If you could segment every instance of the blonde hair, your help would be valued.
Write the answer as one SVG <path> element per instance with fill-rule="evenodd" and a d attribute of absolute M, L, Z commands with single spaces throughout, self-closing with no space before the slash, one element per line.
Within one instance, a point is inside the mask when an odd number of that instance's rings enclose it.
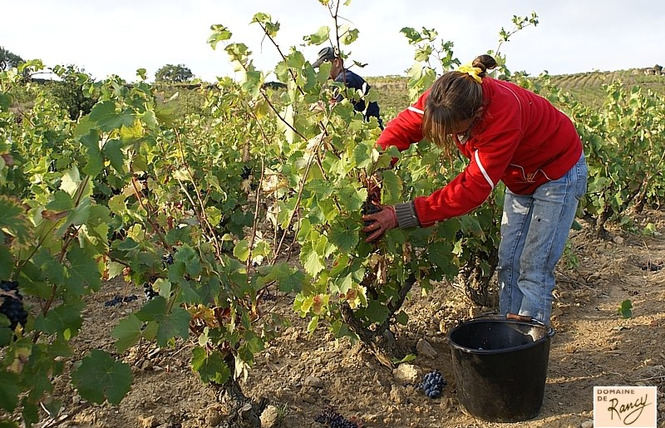
<path fill-rule="evenodd" d="M 445 73 L 433 84 L 425 105 L 422 127 L 423 135 L 438 146 L 443 148 L 449 158 L 456 145 L 452 135 L 460 122 L 473 118 L 476 115 L 483 103 L 483 92 L 480 80 L 487 76 L 486 70 L 496 67 L 496 61 L 490 55 L 481 55 L 472 62 L 471 67 L 462 67 L 462 71 L 456 70 Z M 472 73 L 468 70 L 473 68 L 477 69 Z"/>

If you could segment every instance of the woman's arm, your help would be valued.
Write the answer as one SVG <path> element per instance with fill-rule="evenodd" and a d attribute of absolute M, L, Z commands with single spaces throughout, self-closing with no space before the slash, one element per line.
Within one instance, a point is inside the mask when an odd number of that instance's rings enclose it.
<path fill-rule="evenodd" d="M 377 145 L 384 149 L 384 150 L 391 146 L 395 146 L 401 151 L 407 149 L 411 144 L 419 142 L 423 139 L 422 124 L 425 102 L 430 90 L 428 90 L 412 105 L 401 112 L 387 124 L 377 141 Z"/>

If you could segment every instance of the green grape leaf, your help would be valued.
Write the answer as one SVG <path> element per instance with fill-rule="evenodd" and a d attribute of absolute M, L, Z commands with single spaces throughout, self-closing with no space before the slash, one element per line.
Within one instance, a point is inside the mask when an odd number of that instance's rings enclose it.
<path fill-rule="evenodd" d="M 334 289 L 333 286 L 330 287 L 331 291 L 336 291 L 340 293 L 346 293 L 350 289 L 353 284 L 353 275 L 354 274 L 350 273 L 342 277 L 336 279 L 333 283 L 337 288 L 337 290 Z"/>
<path fill-rule="evenodd" d="M 355 41 L 357 40 L 359 34 L 359 30 L 354 28 L 349 28 L 348 26 L 343 30 L 344 32 L 341 38 L 341 40 L 342 44 L 346 45 L 350 45 L 351 44 Z"/>
<path fill-rule="evenodd" d="M 74 131 L 74 137 L 78 139 L 90 133 L 94 128 L 95 130 L 96 123 L 91 120 L 89 116 L 85 116 L 80 119 Z"/>
<path fill-rule="evenodd" d="M 142 137 L 144 133 L 144 129 L 141 121 L 136 119 L 129 125 L 123 125 L 120 129 L 120 135 L 122 140 L 126 142 L 130 142 L 135 141 Z"/>
<path fill-rule="evenodd" d="M 214 51 L 218 43 L 222 41 L 225 41 L 230 39 L 232 35 L 231 31 L 226 27 L 222 25 L 218 24 L 213 24 L 210 28 L 212 32 L 208 39 L 207 43 L 211 46 Z"/>
<path fill-rule="evenodd" d="M 241 261 L 244 262 L 248 259 L 250 250 L 249 247 L 249 242 L 246 240 L 240 240 L 235 246 L 233 250 L 233 255 Z"/>
<path fill-rule="evenodd" d="M 123 127 L 123 126 L 130 127 L 134 124 L 135 118 L 133 114 L 128 110 L 118 113 L 116 110 L 116 104 L 112 101 L 103 101 L 96 104 L 92 109 L 89 115 L 90 120 L 95 121 L 101 130 L 108 132 Z"/>
<path fill-rule="evenodd" d="M 424 46 L 417 49 L 414 58 L 417 62 L 418 61 L 424 62 L 428 60 L 431 55 L 434 49 L 430 46 Z"/>
<path fill-rule="evenodd" d="M 66 172 L 61 179 L 61 183 L 60 188 L 72 196 L 76 193 L 81 182 L 80 173 L 75 165 L 74 167 Z"/>
<path fill-rule="evenodd" d="M 81 143 L 86 149 L 86 153 L 87 163 L 83 169 L 83 172 L 93 177 L 95 177 L 102 172 L 104 165 L 104 159 L 99 144 L 99 140 L 100 136 L 97 130 L 92 130 L 80 138 Z"/>
<path fill-rule="evenodd" d="M 396 322 L 402 325 L 407 325 L 409 317 L 407 313 L 402 310 L 395 316 Z"/>
<path fill-rule="evenodd" d="M 419 42 L 423 41 L 422 35 L 417 31 L 413 28 L 409 27 L 404 27 L 399 31 L 403 34 L 409 39 L 409 44 L 415 44 Z"/>
<path fill-rule="evenodd" d="M 371 300 L 365 310 L 365 314 L 369 320 L 374 323 L 380 323 L 386 320 L 390 313 L 388 308 L 380 302 L 375 300 Z"/>
<path fill-rule="evenodd" d="M 307 326 L 307 332 L 311 334 L 315 331 L 318 326 L 319 322 L 319 316 L 314 316 L 310 321 Z"/>
<path fill-rule="evenodd" d="M 11 104 L 11 100 L 12 100 L 10 95 L 4 92 L 0 92 L 0 111 L 8 111 Z"/>
<path fill-rule="evenodd" d="M 341 188 L 339 192 L 340 202 L 346 210 L 353 212 L 358 212 L 363 206 L 367 196 L 367 192 L 365 188 L 357 189 L 350 187 L 345 188 Z"/>
<path fill-rule="evenodd" d="M 174 264 L 180 267 L 184 267 L 186 272 L 192 276 L 195 277 L 199 275 L 202 269 L 201 260 L 197 253 L 193 248 L 188 245 L 181 245 L 178 249 L 174 257 Z"/>
<path fill-rule="evenodd" d="M 81 225 L 86 223 L 90 215 L 91 201 L 90 197 L 84 197 L 79 203 L 77 207 L 71 211 L 70 211 L 66 221 L 62 228 L 61 232 L 64 233 L 66 229 L 67 225 Z"/>
<path fill-rule="evenodd" d="M 261 12 L 255 14 L 251 22 L 252 23 L 258 23 L 262 24 L 265 29 L 266 34 L 273 38 L 277 35 L 277 31 L 278 31 L 281 25 L 277 22 L 272 22 L 271 15 Z"/>
<path fill-rule="evenodd" d="M 11 274 L 12 268 L 14 265 L 14 261 L 12 256 L 7 246 L 2 245 L 0 248 L 0 278 L 9 278 Z"/>
<path fill-rule="evenodd" d="M 189 325 L 191 317 L 188 311 L 178 307 L 173 309 L 171 313 L 165 317 L 159 325 L 156 340 L 158 345 L 162 347 L 166 347 L 169 340 L 175 337 L 187 338 L 189 334 Z"/>
<path fill-rule="evenodd" d="M 214 206 L 209 206 L 205 208 L 206 214 L 206 215 L 211 224 L 219 224 L 222 218 L 223 213 L 222 212 L 218 207 Z"/>
<path fill-rule="evenodd" d="M 228 45 L 225 49 L 231 60 L 238 64 L 242 64 L 246 63 L 248 55 L 252 54 L 247 46 L 243 43 L 233 43 Z M 235 69 L 239 71 L 243 69 L 243 67 L 240 67 Z"/>
<path fill-rule="evenodd" d="M 163 319 L 166 313 L 166 306 L 167 302 L 165 298 L 161 296 L 157 296 L 147 302 L 136 314 L 137 318 L 145 322 L 158 320 L 159 321 Z"/>
<path fill-rule="evenodd" d="M 325 268 L 325 267 L 321 261 L 319 255 L 312 249 L 311 244 L 307 244 L 302 247 L 300 255 L 301 262 L 302 262 L 306 272 L 310 275 L 314 277 Z"/>
<path fill-rule="evenodd" d="M 19 384 L 19 377 L 14 373 L 3 370 L 0 373 L 0 408 L 10 412 L 14 410 L 18 404 L 18 398 L 21 391 Z"/>
<path fill-rule="evenodd" d="M 135 314 L 131 314 L 130 316 L 120 321 L 113 330 L 111 336 L 116 339 L 116 348 L 119 353 L 123 353 L 137 342 L 141 338 L 143 333 L 142 331 L 143 323 Z"/>
<path fill-rule="evenodd" d="M 2 236 L 2 231 L 7 231 L 19 241 L 17 242 L 24 242 L 30 237 L 30 227 L 25 215 L 25 210 L 18 201 L 2 195 L 0 195 L 0 236 Z"/>
<path fill-rule="evenodd" d="M 74 202 L 69 193 L 62 190 L 59 190 L 53 193 L 53 198 L 45 207 L 46 209 L 58 212 L 68 211 L 74 208 Z"/>
<path fill-rule="evenodd" d="M 286 58 L 287 63 L 290 67 L 301 68 L 305 64 L 306 60 L 304 56 L 301 51 L 296 50 L 292 50 Z M 304 119 L 304 117 L 297 117 L 296 120 L 300 118 Z"/>
<path fill-rule="evenodd" d="M 269 269 L 268 273 L 258 279 L 257 283 L 261 288 L 272 281 L 278 281 L 280 291 L 288 293 L 296 292 L 300 292 L 306 279 L 306 275 L 301 270 L 291 267 L 286 263 L 278 263 L 273 266 L 268 268 L 260 268 L 261 274 L 265 269 Z"/>
<path fill-rule="evenodd" d="M 209 356 L 204 348 L 198 347 L 193 350 L 193 357 L 191 361 L 192 369 L 198 373 L 202 381 L 208 383 L 213 382 L 222 385 L 230 378 L 231 373 L 229 368 L 222 356 L 218 351 L 213 351 Z"/>
<path fill-rule="evenodd" d="M 278 62 L 274 69 L 274 73 L 278 80 L 283 82 L 288 81 L 290 75 L 289 73 L 290 69 L 286 62 L 287 61 L 282 61 Z"/>
<path fill-rule="evenodd" d="M 397 203 L 401 201 L 402 187 L 401 182 L 398 176 L 391 170 L 387 170 L 382 172 L 382 202 L 386 204 L 392 204 Z"/>
<path fill-rule="evenodd" d="M 143 122 L 151 128 L 154 128 L 158 126 L 158 123 L 156 115 L 154 110 L 147 110 L 140 116 Z"/>
<path fill-rule="evenodd" d="M 106 399 L 113 404 L 119 404 L 124 397 L 129 392 L 133 378 L 129 365 L 114 360 L 110 355 L 103 351 L 95 349 L 91 351 L 89 355 L 82 359 L 80 366 L 72 373 L 72 382 L 80 394 L 83 398 L 94 403 L 101 404 Z"/>
<path fill-rule="evenodd" d="M 114 214 L 118 215 L 122 215 L 126 209 L 125 202 L 126 196 L 121 194 L 119 195 L 115 195 L 109 199 L 108 203 L 108 207 Z"/>
<path fill-rule="evenodd" d="M 155 106 L 154 112 L 156 120 L 160 123 L 167 125 L 171 125 L 175 121 L 178 116 L 177 110 L 173 103 L 166 103 Z"/>
<path fill-rule="evenodd" d="M 103 150 L 104 154 L 109 160 L 112 166 L 118 173 L 123 174 L 124 172 L 124 160 L 125 158 L 122 149 L 124 145 L 122 141 L 118 140 L 110 140 L 104 145 Z"/>
<path fill-rule="evenodd" d="M 633 306 L 632 305 L 632 301 L 629 299 L 622 301 L 620 307 L 618 308 L 617 313 L 621 315 L 624 318 L 631 318 L 633 314 L 632 310 Z"/>
<path fill-rule="evenodd" d="M 15 333 L 9 329 L 11 323 L 8 317 L 4 313 L 0 312 L 0 346 L 5 346 L 10 343 L 11 340 Z"/>
<path fill-rule="evenodd" d="M 85 304 L 80 301 L 60 305 L 50 310 L 46 315 L 40 314 L 35 320 L 35 329 L 42 331 L 50 335 L 53 334 L 61 335 L 63 339 L 68 340 L 77 334 L 83 324 L 83 320 L 81 316 L 81 311 L 85 308 Z"/>
<path fill-rule="evenodd" d="M 343 222 L 336 222 L 331 225 L 330 231 L 328 234 L 328 238 L 331 243 L 338 247 L 339 250 L 345 253 L 349 253 L 355 248 L 359 241 L 359 225 L 354 228 L 349 228 L 347 223 Z"/>
<path fill-rule="evenodd" d="M 123 251 L 129 251 L 137 249 L 139 245 L 134 239 L 130 238 L 126 238 L 121 242 L 117 245 L 117 249 Z"/>
<path fill-rule="evenodd" d="M 66 283 L 68 287 L 74 290 L 81 290 L 81 287 L 89 287 L 94 291 L 98 291 L 101 285 L 101 274 L 97 263 L 92 252 L 78 246 L 74 246 L 67 254 L 70 265 L 67 270 L 68 276 Z"/>
<path fill-rule="evenodd" d="M 355 163 L 357 168 L 365 168 L 371 165 L 374 160 L 373 158 L 375 150 L 373 147 L 367 145 L 359 144 L 353 150 L 353 159 Z"/>
<path fill-rule="evenodd" d="M 449 277 L 458 273 L 458 268 L 451 257 L 452 249 L 449 245 L 437 244 L 439 245 L 431 245 L 427 247 L 427 254 L 430 261 L 440 268 Z"/>
<path fill-rule="evenodd" d="M 330 32 L 330 28 L 327 26 L 322 26 L 316 31 L 318 32 L 303 37 L 303 39 L 307 44 L 314 45 L 319 45 L 325 42 L 329 39 Z"/>

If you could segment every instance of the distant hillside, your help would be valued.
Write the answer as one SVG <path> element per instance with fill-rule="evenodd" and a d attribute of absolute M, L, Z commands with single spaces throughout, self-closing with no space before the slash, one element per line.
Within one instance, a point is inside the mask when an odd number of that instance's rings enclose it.
<path fill-rule="evenodd" d="M 551 76 L 552 83 L 573 94 L 579 101 L 593 105 L 600 104 L 605 97 L 603 86 L 619 80 L 628 87 L 637 86 L 650 89 L 654 92 L 665 96 L 665 76 L 662 69 L 657 66 L 652 68 L 636 68 L 618 71 L 598 71 L 561 75 L 555 75 Z M 383 117 L 390 118 L 409 104 L 407 86 L 408 78 L 403 76 L 383 76 L 381 77 L 367 77 L 368 83 L 377 90 Z"/>
<path fill-rule="evenodd" d="M 552 76 L 552 83 L 571 93 L 578 99 L 583 102 L 593 105 L 599 105 L 605 97 L 603 86 L 619 80 L 627 87 L 638 86 L 645 89 L 649 89 L 655 93 L 665 96 L 665 75 L 662 74 L 660 68 L 657 71 L 652 68 L 642 69 L 634 68 L 634 69 L 606 72 L 600 71 Z"/>

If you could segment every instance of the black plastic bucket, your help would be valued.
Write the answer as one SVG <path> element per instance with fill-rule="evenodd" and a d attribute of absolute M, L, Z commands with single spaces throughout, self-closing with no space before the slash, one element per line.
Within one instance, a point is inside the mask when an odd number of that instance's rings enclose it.
<path fill-rule="evenodd" d="M 459 401 L 470 415 L 487 421 L 498 422 L 515 422 L 531 419 L 538 415 L 542 406 L 549 357 L 550 339 L 554 334 L 554 330 L 537 321 L 524 321 L 512 320 L 502 317 L 484 318 L 467 320 L 450 331 L 449 340 L 452 351 L 453 367 Z"/>

